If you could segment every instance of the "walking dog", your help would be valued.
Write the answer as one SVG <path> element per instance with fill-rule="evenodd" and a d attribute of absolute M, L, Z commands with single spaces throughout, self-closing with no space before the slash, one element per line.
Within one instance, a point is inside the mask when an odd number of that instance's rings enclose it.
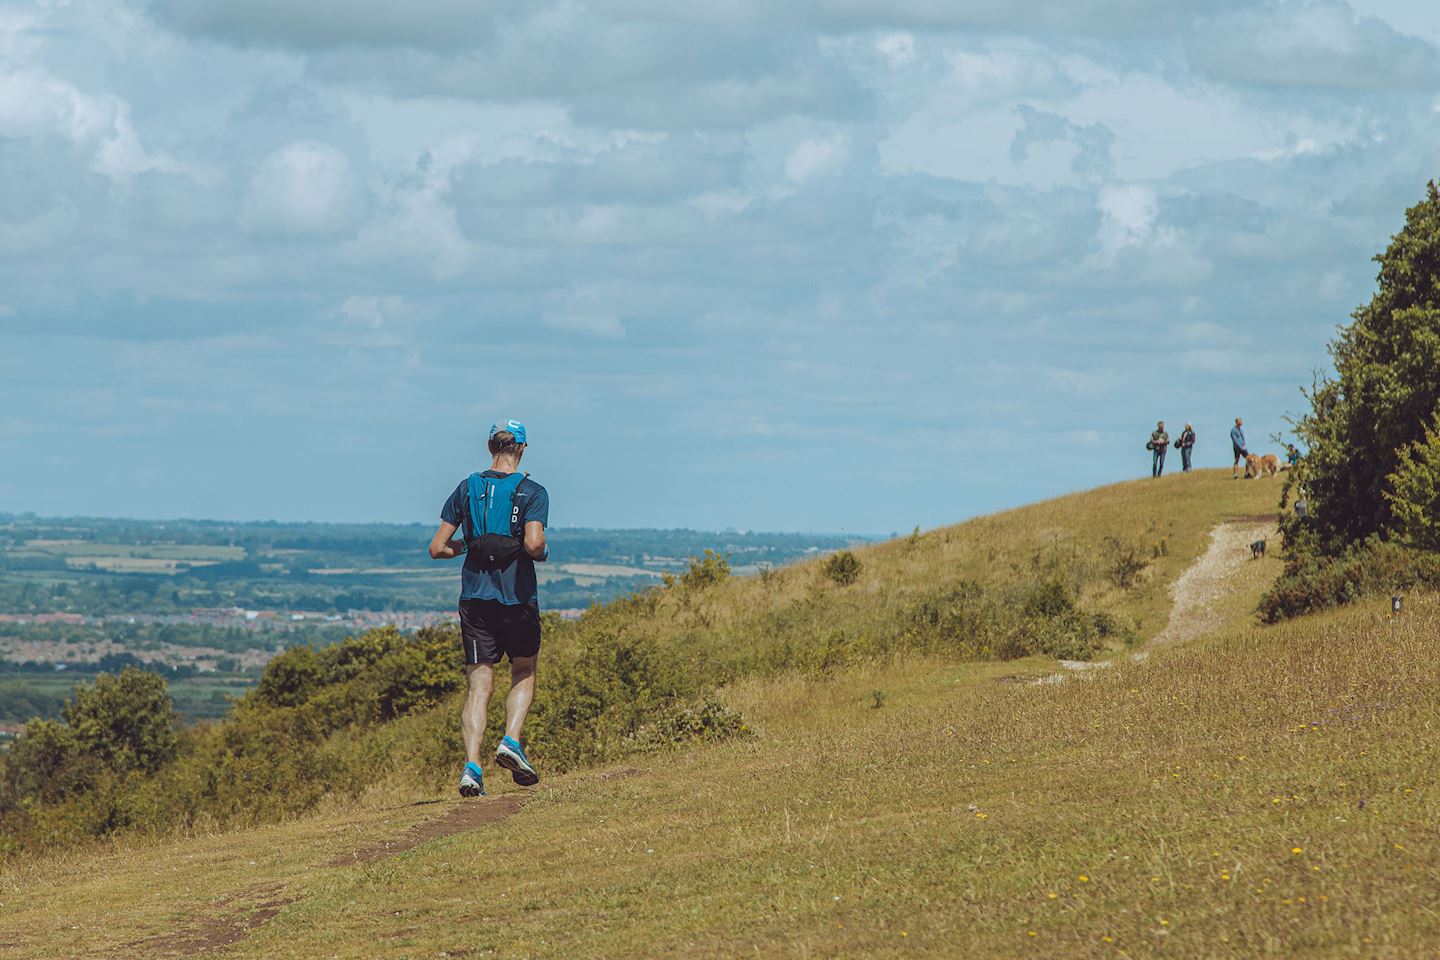
<path fill-rule="evenodd" d="M 1263 475 L 1274 476 L 1280 471 L 1280 460 L 1275 454 L 1266 454 L 1262 456 L 1247 454 L 1245 460 L 1246 464 L 1245 475 L 1247 479 Z"/>

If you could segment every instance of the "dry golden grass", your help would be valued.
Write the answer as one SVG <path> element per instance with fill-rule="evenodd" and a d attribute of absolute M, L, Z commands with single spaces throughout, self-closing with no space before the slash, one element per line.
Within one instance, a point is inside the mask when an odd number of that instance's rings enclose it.
<path fill-rule="evenodd" d="M 669 591 L 659 597 L 654 615 L 644 619 L 624 610 L 624 629 L 650 631 L 664 641 L 677 641 L 742 672 L 774 657 L 777 646 L 787 642 L 797 649 L 814 649 L 835 631 L 853 638 L 884 635 L 921 600 L 968 579 L 998 588 L 1031 583 L 1050 569 L 1078 575 L 1086 582 L 1078 601 L 1088 610 L 1110 612 L 1138 625 L 1139 639 L 1149 639 L 1164 626 L 1170 609 L 1169 584 L 1207 547 L 1211 528 L 1220 521 L 1275 516 L 1279 487 L 1262 481 L 1235 481 L 1222 470 L 1199 470 L 1155 480 L 1144 478 L 1058 498 L 856 551 L 863 563 L 858 581 L 843 587 L 828 581 L 817 562 L 794 565 L 762 577 L 732 578 L 701 591 Z M 1123 590 L 1108 583 L 1103 575 L 1107 537 L 1139 551 L 1148 565 L 1137 586 Z"/>
<path fill-rule="evenodd" d="M 256 910 L 260 896 L 288 900 L 275 917 L 213 955 L 231 957 L 1091 956 L 1095 957 L 1434 956 L 1440 930 L 1436 725 L 1440 725 L 1439 600 L 1412 596 L 1399 623 L 1375 603 L 1266 628 L 1242 613 L 1274 564 L 1254 564 L 1237 583 L 1236 614 L 1221 632 L 1052 686 L 1019 682 L 1055 669 L 1043 660 L 967 665 L 931 659 L 867 665 L 822 681 L 786 676 L 738 683 L 725 694 L 755 725 L 752 739 L 641 758 L 646 777 L 602 781 L 588 774 L 545 781 L 518 817 L 365 866 L 324 867 L 340 853 L 405 828 L 443 806 L 335 810 L 283 826 L 15 864 L 0 875 L 0 941 L 13 957 L 147 956 L 146 937 Z M 1145 518 L 1165 480 L 1124 512 L 1101 501 L 1127 496 L 1126 486 L 1022 511 L 1023 531 L 1005 529 L 1002 516 L 969 527 L 1012 544 L 1070 538 L 1055 516 L 1105 529 L 1117 513 Z M 1211 521 L 1252 510 L 1244 484 L 1213 493 L 1210 519 L 1177 504 L 1169 558 L 1200 553 Z M 957 533 L 940 545 L 887 545 L 865 556 L 868 575 L 884 578 L 883 551 L 934 550 L 947 564 L 984 550 Z M 1174 576 L 1158 570 L 1155 589 Z"/>

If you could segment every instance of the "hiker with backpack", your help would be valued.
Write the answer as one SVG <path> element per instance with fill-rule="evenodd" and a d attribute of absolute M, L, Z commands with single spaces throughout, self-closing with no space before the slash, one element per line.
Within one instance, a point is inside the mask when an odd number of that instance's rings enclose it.
<path fill-rule="evenodd" d="M 1168 434 L 1165 429 L 1164 420 L 1157 422 L 1157 428 L 1152 433 L 1145 449 L 1152 451 L 1152 478 L 1157 478 L 1162 475 L 1166 453 L 1170 442 Z"/>
<path fill-rule="evenodd" d="M 1191 464 L 1192 452 L 1195 442 L 1196 436 L 1191 423 L 1187 422 L 1184 427 L 1180 436 L 1173 445 L 1181 451 L 1182 459 L 1182 472 L 1191 472 Z"/>
<path fill-rule="evenodd" d="M 547 560 L 548 492 L 518 469 L 528 443 L 525 424 L 513 419 L 491 426 L 488 441 L 492 466 L 463 480 L 442 506 L 440 525 L 428 549 L 433 560 L 465 556 L 459 610 L 468 686 L 460 723 L 467 760 L 458 785 L 462 797 L 485 796 L 481 755 L 486 720 L 493 687 L 493 668 L 504 656 L 510 658 L 512 683 L 505 705 L 505 734 L 496 749 L 495 764 L 511 771 L 515 784 L 532 786 L 540 780 L 521 745 L 521 730 L 534 697 L 541 630 L 535 563 Z M 463 539 L 451 539 L 457 531 L 463 531 Z"/>

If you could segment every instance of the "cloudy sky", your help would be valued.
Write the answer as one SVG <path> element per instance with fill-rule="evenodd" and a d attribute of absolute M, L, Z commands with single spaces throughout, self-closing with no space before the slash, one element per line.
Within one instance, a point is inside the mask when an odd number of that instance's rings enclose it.
<path fill-rule="evenodd" d="M 498 416 L 526 419 L 533 438 L 525 466 L 552 491 L 554 524 L 891 532 L 938 523 L 1149 471 L 1143 444 L 1156 419 L 1197 424 L 1201 465 L 1228 465 L 1228 421 L 1245 415 L 1255 447 L 1297 409 L 1334 326 L 1372 292 L 1375 254 L 1440 169 L 1440 15 L 1429 0 L 1165 0 L 735 0 L 713 5 L 654 0 L 500 3 L 487 0 L 9 0 L 0 18 L 0 511 L 169 517 L 432 520 L 453 484 L 481 463 L 485 427 Z"/>

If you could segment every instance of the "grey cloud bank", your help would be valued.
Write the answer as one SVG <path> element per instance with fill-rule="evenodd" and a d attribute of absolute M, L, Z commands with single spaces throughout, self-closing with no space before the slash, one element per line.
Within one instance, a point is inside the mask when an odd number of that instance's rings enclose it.
<path fill-rule="evenodd" d="M 1440 62 L 1420 4 L 1266 3 L 868 3 L 852 0 L 698 6 L 629 0 L 511 5 L 98 0 L 10 5 L 0 18 L 0 500 L 0 510 L 169 516 L 424 519 L 480 457 L 485 427 L 498 416 L 522 415 L 536 437 L 527 465 L 556 493 L 556 523 L 900 531 L 1144 472 L 1143 439 L 1156 418 L 1197 423 L 1199 464 L 1220 464 L 1228 421 L 1242 414 L 1257 438 L 1281 429 L 1336 323 L 1369 294 L 1375 253 L 1440 166 Z"/>

